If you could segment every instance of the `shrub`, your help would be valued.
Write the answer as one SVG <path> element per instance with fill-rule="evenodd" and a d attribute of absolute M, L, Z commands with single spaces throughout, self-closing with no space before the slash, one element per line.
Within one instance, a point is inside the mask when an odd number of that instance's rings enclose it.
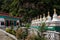
<path fill-rule="evenodd" d="M 25 40 L 46 40 L 46 38 L 41 36 L 39 32 L 31 30 L 29 31 L 31 31 L 28 35 Z M 38 35 L 35 34 L 36 32 L 37 34 Z"/>
<path fill-rule="evenodd" d="M 6 28 L 6 32 L 7 32 L 11 34 L 16 35 L 16 33 L 13 29 L 9 28 Z"/>
<path fill-rule="evenodd" d="M 11 29 L 10 28 L 6 28 L 6 32 L 10 33 L 11 31 Z"/>
<path fill-rule="evenodd" d="M 16 31 L 16 37 L 19 39 L 25 39 L 25 38 L 27 35 L 27 30 L 22 28 L 20 28 L 20 29 Z"/>
<path fill-rule="evenodd" d="M 11 33 L 11 34 L 16 35 L 16 31 L 12 30 Z"/>
<path fill-rule="evenodd" d="M 24 26 L 28 28 L 30 27 L 30 24 L 28 23 Z"/>

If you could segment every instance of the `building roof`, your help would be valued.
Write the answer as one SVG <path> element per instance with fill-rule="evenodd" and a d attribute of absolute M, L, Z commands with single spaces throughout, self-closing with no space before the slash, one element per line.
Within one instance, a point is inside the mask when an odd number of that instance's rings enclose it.
<path fill-rule="evenodd" d="M 7 16 L 13 17 L 11 16 L 9 15 L 11 14 L 4 12 L 0 12 L 0 16 Z M 15 16 L 12 16 L 15 18 L 20 18 L 20 15 L 19 17 Z"/>
<path fill-rule="evenodd" d="M 15 20 L 15 21 L 20 19 L 20 17 L 12 16 L 9 15 L 9 13 L 0 12 L 0 18 L 3 18 L 7 20 Z"/>
<path fill-rule="evenodd" d="M 0 15 L 7 16 L 9 16 L 9 13 L 1 12 L 0 11 Z"/>

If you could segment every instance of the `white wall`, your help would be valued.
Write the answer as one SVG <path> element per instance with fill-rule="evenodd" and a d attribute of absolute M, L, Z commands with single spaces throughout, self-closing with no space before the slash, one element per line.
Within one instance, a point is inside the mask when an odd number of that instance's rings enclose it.
<path fill-rule="evenodd" d="M 5 27 L 5 25 L 1 25 L 1 22 L 5 22 L 5 19 L 4 18 L 0 18 L 0 27 Z"/>

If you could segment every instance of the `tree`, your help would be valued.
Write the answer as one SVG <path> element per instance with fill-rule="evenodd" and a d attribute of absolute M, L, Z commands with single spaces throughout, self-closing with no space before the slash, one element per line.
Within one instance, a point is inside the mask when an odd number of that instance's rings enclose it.
<path fill-rule="evenodd" d="M 59 13 L 60 7 L 60 0 L 0 0 L 0 11 L 10 13 L 12 13 L 13 16 L 17 16 L 21 15 L 25 22 L 27 22 L 28 19 L 33 18 L 40 15 L 41 14 L 45 13 L 46 14 L 47 14 L 48 9 L 49 10 L 51 14 L 52 17 L 53 12 L 53 8 L 56 8 L 57 10 L 58 15 L 60 12 Z M 23 9 L 22 11 L 20 10 Z M 47 16 L 48 15 L 46 15 L 46 16 Z"/>
<path fill-rule="evenodd" d="M 39 29 L 41 33 L 40 38 L 42 40 L 46 40 L 46 39 L 43 33 L 46 31 L 45 28 L 46 25 L 45 22 L 41 24 L 41 28 Z"/>

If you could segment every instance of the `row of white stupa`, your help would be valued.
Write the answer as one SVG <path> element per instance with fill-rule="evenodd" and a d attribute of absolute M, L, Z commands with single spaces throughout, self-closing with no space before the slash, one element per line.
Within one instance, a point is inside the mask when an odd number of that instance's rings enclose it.
<path fill-rule="evenodd" d="M 60 16 L 57 16 L 56 11 L 56 9 L 54 9 L 54 12 L 53 17 L 52 19 L 49 13 L 49 10 L 48 12 L 48 16 L 46 18 L 44 13 L 43 18 L 42 18 L 40 14 L 40 18 L 38 19 L 36 19 L 31 21 L 31 26 L 40 26 L 42 22 L 45 22 L 46 24 L 46 26 L 60 26 Z"/>

